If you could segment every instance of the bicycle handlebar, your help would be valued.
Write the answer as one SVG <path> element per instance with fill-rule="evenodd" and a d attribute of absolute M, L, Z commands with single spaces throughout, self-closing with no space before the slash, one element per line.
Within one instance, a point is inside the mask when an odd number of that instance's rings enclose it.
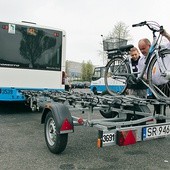
<path fill-rule="evenodd" d="M 146 25 L 151 31 L 156 32 L 163 32 L 164 31 L 163 26 L 161 26 L 157 23 L 153 21 L 143 21 L 145 22 L 136 23 L 138 24 L 133 24 L 132 27 L 145 26 Z"/>
<path fill-rule="evenodd" d="M 145 21 L 143 22 L 141 22 L 137 24 L 133 24 L 132 27 L 135 27 L 142 26 L 146 25 L 147 22 Z"/>

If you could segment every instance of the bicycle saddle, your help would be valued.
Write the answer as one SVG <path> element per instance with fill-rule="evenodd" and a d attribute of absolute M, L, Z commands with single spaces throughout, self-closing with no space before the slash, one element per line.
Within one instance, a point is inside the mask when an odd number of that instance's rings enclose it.
<path fill-rule="evenodd" d="M 128 44 L 130 45 L 121 46 L 120 48 L 117 48 L 110 50 L 107 51 L 108 57 L 108 59 L 110 59 L 114 56 L 123 54 L 122 53 L 122 52 L 126 52 L 130 51 L 130 49 L 134 47 L 132 44 Z"/>
<path fill-rule="evenodd" d="M 126 52 L 130 51 L 130 49 L 134 47 L 132 44 L 128 44 L 130 45 L 121 46 L 118 50 L 123 51 L 121 52 L 126 51 L 128 51 Z"/>
<path fill-rule="evenodd" d="M 134 47 L 132 44 L 128 44 L 130 45 L 121 46 L 118 48 L 112 49 L 107 51 L 109 52 L 109 53 L 113 51 L 118 51 L 122 52 L 127 51 L 127 52 L 131 50 L 130 49 Z"/>

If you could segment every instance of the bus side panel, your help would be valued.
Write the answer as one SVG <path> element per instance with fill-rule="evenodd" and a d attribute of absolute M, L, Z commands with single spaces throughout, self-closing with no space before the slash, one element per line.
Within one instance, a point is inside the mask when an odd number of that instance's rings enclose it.
<path fill-rule="evenodd" d="M 30 89 L 36 88 L 53 89 L 64 89 L 64 85 L 61 84 L 62 80 L 62 76 L 61 71 L 54 71 L 36 70 L 20 69 L 8 68 L 0 68 L 0 71 L 1 75 L 5 75 L 1 77 L 0 86 L 1 87 L 8 87 L 21 88 Z"/>
<path fill-rule="evenodd" d="M 100 78 L 96 80 L 92 80 L 91 83 L 90 90 L 94 92 L 94 88 L 97 92 L 97 93 L 101 93 L 105 91 L 106 91 L 106 87 L 104 82 L 104 78 L 102 77 L 100 77 Z M 114 91 L 118 91 L 116 92 L 122 91 L 120 90 L 124 87 L 123 83 L 120 83 L 119 81 L 119 83 L 115 81 L 111 78 L 109 79 L 108 80 L 109 88 Z"/>

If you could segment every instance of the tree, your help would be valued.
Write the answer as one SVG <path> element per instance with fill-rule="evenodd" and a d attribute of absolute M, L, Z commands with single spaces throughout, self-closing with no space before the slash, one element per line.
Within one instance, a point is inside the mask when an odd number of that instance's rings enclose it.
<path fill-rule="evenodd" d="M 81 77 L 83 81 L 91 81 L 91 78 L 93 73 L 93 69 L 94 67 L 91 61 L 88 61 L 86 64 L 83 60 L 81 72 Z"/>
<path fill-rule="evenodd" d="M 114 26 L 114 27 L 112 31 L 108 36 L 107 38 L 114 38 L 123 39 L 127 39 L 127 41 L 130 37 L 129 30 L 128 31 L 128 26 L 126 26 L 126 24 L 124 22 L 120 21 L 121 22 L 117 22 Z"/>
<path fill-rule="evenodd" d="M 88 61 L 86 65 L 87 78 L 86 79 L 87 81 L 91 81 L 92 76 L 93 72 L 93 67 L 94 69 L 93 63 L 92 65 L 91 61 Z"/>
<path fill-rule="evenodd" d="M 127 41 L 131 39 L 131 37 L 129 33 L 128 27 L 124 22 L 120 21 L 115 24 L 113 29 L 112 32 L 110 32 L 105 38 L 102 34 L 101 36 L 103 37 L 103 41 L 102 48 L 103 46 L 105 50 L 103 50 L 103 51 L 99 51 L 99 55 L 101 56 L 103 60 L 103 64 L 106 64 L 107 62 L 107 56 L 106 51 L 105 51 L 108 48 L 113 48 L 115 47 L 116 49 L 116 45 L 118 46 L 117 47 L 121 46 L 123 44 L 123 40 L 125 44 Z M 117 42 L 119 43 L 116 44 L 116 43 Z"/>
<path fill-rule="evenodd" d="M 86 73 L 86 64 L 83 60 L 81 70 L 81 79 L 84 80 L 85 80 L 87 76 Z"/>

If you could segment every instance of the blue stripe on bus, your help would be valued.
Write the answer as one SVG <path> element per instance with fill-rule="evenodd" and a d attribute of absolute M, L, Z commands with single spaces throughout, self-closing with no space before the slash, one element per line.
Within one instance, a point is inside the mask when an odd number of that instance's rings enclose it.
<path fill-rule="evenodd" d="M 92 92 L 94 87 L 95 89 L 96 87 L 96 89 L 98 93 L 102 93 L 102 92 L 106 91 L 106 89 L 105 85 L 91 85 L 90 88 Z M 114 91 L 119 92 L 125 87 L 120 85 L 115 86 L 117 85 L 112 86 L 114 85 L 110 86 L 109 88 Z M 151 96 L 152 94 L 151 90 L 149 89 L 147 89 L 147 96 Z"/>
<path fill-rule="evenodd" d="M 92 92 L 95 87 L 97 90 L 97 92 L 101 92 L 106 91 L 106 87 L 107 86 L 103 85 L 98 86 L 100 85 L 95 86 L 97 85 L 91 85 L 90 88 Z M 114 85 L 113 87 L 113 85 L 109 87 L 111 91 L 112 90 L 118 92 L 122 90 L 124 88 L 123 84 L 122 86 L 120 85 L 116 85 L 118 86 Z"/>
<path fill-rule="evenodd" d="M 46 88 L 42 89 L 34 89 L 30 88 L 32 89 L 22 88 L 23 89 L 19 88 L 0 88 L 0 101 L 25 101 L 26 99 L 25 95 L 22 94 L 22 92 L 20 92 L 21 90 L 36 91 L 47 91 L 45 90 L 49 91 L 47 90 L 51 91 L 55 91 L 58 90 L 62 91 L 65 89 L 44 89 Z"/>

